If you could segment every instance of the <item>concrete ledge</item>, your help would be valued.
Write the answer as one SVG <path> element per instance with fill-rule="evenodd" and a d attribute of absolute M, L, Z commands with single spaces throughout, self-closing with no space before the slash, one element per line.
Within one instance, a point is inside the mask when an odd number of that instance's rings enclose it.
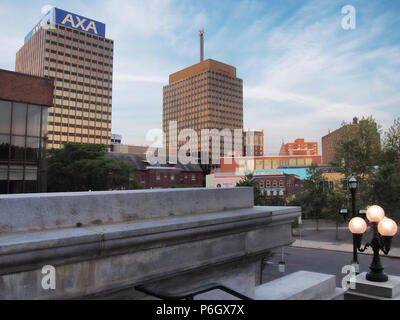
<path fill-rule="evenodd" d="M 279 207 L 275 208 L 254 207 L 251 208 L 172 218 L 166 218 L 119 224 L 115 224 L 84 228 L 75 228 L 16 234 L 12 234 L 0 236 L 0 274 L 31 269 L 43 265 L 43 263 L 57 265 L 61 263 L 77 261 L 114 254 L 142 250 L 176 244 L 187 241 L 192 241 L 235 233 L 250 231 L 247 238 L 248 252 L 256 252 L 265 248 L 265 244 L 260 240 L 274 235 L 257 230 L 270 224 L 273 216 L 278 215 L 282 224 L 290 222 L 293 214 L 300 214 L 299 208 L 295 208 L 291 210 L 283 209 L 287 213 L 282 213 Z"/>
<path fill-rule="evenodd" d="M 183 189 L 35 195 L 13 195 L 0 197 L 0 225 L 2 229 L 0 236 L 0 299 L 61 299 L 122 297 L 127 298 L 139 297 L 133 288 L 139 284 L 154 283 L 168 287 L 184 289 L 211 282 L 220 282 L 246 295 L 254 295 L 255 271 L 260 265 L 258 260 L 270 250 L 292 243 L 291 222 L 302 213 L 300 207 L 253 207 L 253 188 L 248 188 L 217 189 Z M 45 264 L 55 266 L 56 290 L 45 290 L 42 286 L 42 268 Z M 207 295 L 202 298 L 218 297 L 218 295 Z"/>
<path fill-rule="evenodd" d="M 212 188 L 145 190 L 94 192 L 58 193 L 0 195 L 0 234 L 25 231 L 36 231 L 60 228 L 67 228 L 74 227 L 78 224 L 85 226 L 106 224 L 137 220 L 188 215 L 236 209 L 249 208 L 253 206 L 253 189 L 248 187 L 241 188 Z"/>
<path fill-rule="evenodd" d="M 333 275 L 304 271 L 299 271 L 255 287 L 255 298 L 258 300 L 300 300 L 323 299 L 337 299 L 345 293 L 340 290 L 336 290 L 336 277 Z"/>

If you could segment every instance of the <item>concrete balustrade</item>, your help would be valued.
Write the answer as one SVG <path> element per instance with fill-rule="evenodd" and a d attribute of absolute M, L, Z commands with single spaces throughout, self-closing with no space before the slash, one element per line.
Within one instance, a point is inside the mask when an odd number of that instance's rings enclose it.
<path fill-rule="evenodd" d="M 269 250 L 293 243 L 290 224 L 302 213 L 299 207 L 253 207 L 253 188 L 182 189 L 65 193 L 17 195 L 0 195 L 0 299 L 35 299 L 110 298 L 143 299 L 151 298 L 133 289 L 136 285 L 150 283 L 166 290 L 185 290 L 212 282 L 220 282 L 243 294 L 253 297 L 259 276 L 261 259 Z M 56 269 L 56 290 L 45 290 L 42 286 L 42 267 L 50 264 Z M 212 292 L 202 295 L 198 298 L 232 298 L 225 293 Z"/>

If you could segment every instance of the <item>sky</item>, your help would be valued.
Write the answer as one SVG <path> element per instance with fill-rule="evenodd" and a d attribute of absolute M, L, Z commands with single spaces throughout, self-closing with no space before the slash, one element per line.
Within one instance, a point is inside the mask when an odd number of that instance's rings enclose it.
<path fill-rule="evenodd" d="M 109 0 L 97 1 L 1 0 L 0 5 L 0 69 L 15 69 L 15 54 L 22 45 L 25 36 L 41 18 L 44 6 L 52 6 L 106 23 L 106 36 L 114 40 L 114 60 L 112 122 L 112 133 L 121 134 L 124 144 L 146 145 L 146 133 L 151 129 L 162 128 L 162 90 L 170 74 L 199 62 L 199 29 L 205 29 L 205 59 L 211 58 L 236 67 L 238 77 L 244 80 L 244 128 L 263 129 L 265 137 L 265 153 L 271 155 L 279 153 L 281 143 L 300 138 L 321 143 L 321 137 L 340 127 L 343 121 L 350 122 L 354 116 L 361 117 L 373 116 L 383 129 L 387 129 L 400 114 L 400 0 L 344 0 L 209 0 Z M 346 4 L 355 7 L 356 28 L 344 30 L 341 20 L 347 16 L 341 11 Z"/>

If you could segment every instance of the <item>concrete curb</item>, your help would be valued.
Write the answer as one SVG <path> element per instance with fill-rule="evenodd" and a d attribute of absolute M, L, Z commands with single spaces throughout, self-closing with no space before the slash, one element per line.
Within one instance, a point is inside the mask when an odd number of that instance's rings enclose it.
<path fill-rule="evenodd" d="M 315 249 L 328 250 L 342 252 L 348 252 L 353 253 L 353 244 L 347 244 L 331 242 L 316 241 L 304 240 L 294 240 L 296 241 L 289 246 L 293 247 Z M 386 257 L 395 258 L 400 259 L 400 248 L 392 248 L 390 252 Z M 365 254 L 372 255 L 373 253 L 370 247 L 365 252 L 359 254 Z"/>

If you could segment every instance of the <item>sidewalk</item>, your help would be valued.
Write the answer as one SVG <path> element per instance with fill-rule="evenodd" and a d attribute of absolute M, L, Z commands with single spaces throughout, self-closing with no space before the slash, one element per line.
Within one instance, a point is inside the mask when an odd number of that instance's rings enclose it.
<path fill-rule="evenodd" d="M 312 220 L 303 220 L 303 224 L 298 227 L 300 228 L 293 229 L 293 235 L 295 242 L 290 246 L 294 247 L 316 249 L 328 250 L 346 252 L 353 252 L 352 235 L 347 227 L 347 222 L 340 225 L 337 233 L 335 223 L 327 220 L 321 220 L 319 224 L 319 231 L 315 230 L 316 223 Z M 400 258 L 400 234 L 397 234 L 393 239 L 392 247 L 387 257 L 396 258 Z M 364 235 L 362 242 L 362 247 L 371 240 L 372 236 L 370 228 Z M 361 254 L 373 254 L 372 249 L 368 248 L 364 253 L 358 253 Z M 337 235 L 339 240 L 336 239 Z"/>
<path fill-rule="evenodd" d="M 305 240 L 301 239 L 300 241 L 299 239 L 289 246 L 294 247 L 314 249 L 318 249 L 335 251 L 346 252 L 353 252 L 353 244 L 334 242 L 335 243 L 329 242 L 317 241 Z M 386 257 L 396 258 L 400 258 L 400 248 L 392 248 L 389 253 Z M 370 247 L 363 253 L 358 252 L 358 254 L 367 254 L 372 255 L 373 253 Z"/>

